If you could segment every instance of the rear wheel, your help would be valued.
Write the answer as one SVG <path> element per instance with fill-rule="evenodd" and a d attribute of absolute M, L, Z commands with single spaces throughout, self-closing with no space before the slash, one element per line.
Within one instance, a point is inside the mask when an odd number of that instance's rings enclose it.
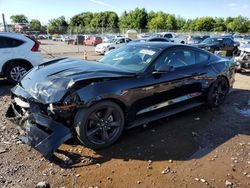
<path fill-rule="evenodd" d="M 15 84 L 20 81 L 21 81 L 24 76 L 32 67 L 28 64 L 17 62 L 13 62 L 9 64 L 6 70 L 5 74 L 9 82 Z"/>
<path fill-rule="evenodd" d="M 229 90 L 229 85 L 226 79 L 222 77 L 219 77 L 212 85 L 209 90 L 207 97 L 207 102 L 208 106 L 213 107 L 217 107 L 223 103 L 227 94 Z"/>
<path fill-rule="evenodd" d="M 112 145 L 116 141 L 117 141 L 121 134 L 123 130 L 124 126 L 124 115 L 122 110 L 116 103 L 109 101 L 104 101 L 99 103 L 98 103 L 87 109 L 80 109 L 77 113 L 75 119 L 75 129 L 79 140 L 86 146 L 95 149 L 100 149 Z"/>

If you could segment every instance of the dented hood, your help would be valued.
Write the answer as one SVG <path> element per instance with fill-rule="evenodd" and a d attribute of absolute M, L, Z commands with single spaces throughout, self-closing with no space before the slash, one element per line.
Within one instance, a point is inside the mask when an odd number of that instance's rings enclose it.
<path fill-rule="evenodd" d="M 28 96 L 41 102 L 47 104 L 57 102 L 63 97 L 66 93 L 76 82 L 98 78 L 103 78 L 126 77 L 130 77 L 135 75 L 135 73 L 128 72 L 117 68 L 112 66 L 107 65 L 97 62 L 88 61 L 84 61 L 79 59 L 74 59 L 66 58 L 64 59 L 58 59 L 47 62 L 39 66 L 32 69 L 24 78 L 21 82 L 20 86 L 13 88 L 12 92 L 18 95 Z M 19 91 L 23 89 L 23 93 Z"/>

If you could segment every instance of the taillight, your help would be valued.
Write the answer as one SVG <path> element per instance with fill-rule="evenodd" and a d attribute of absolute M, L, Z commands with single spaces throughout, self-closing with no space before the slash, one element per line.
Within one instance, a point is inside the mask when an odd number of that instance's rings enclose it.
<path fill-rule="evenodd" d="M 36 52 L 40 49 L 39 48 L 40 44 L 36 41 L 34 41 L 35 43 L 31 50 L 31 51 Z"/>

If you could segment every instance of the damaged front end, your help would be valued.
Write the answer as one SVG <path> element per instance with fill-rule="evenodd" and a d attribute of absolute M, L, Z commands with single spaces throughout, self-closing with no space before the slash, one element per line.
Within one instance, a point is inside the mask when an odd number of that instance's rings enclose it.
<path fill-rule="evenodd" d="M 237 57 L 235 57 L 236 67 L 238 71 L 240 71 L 244 69 L 250 69 L 250 45 L 248 44 L 239 48 L 241 52 L 239 56 Z"/>
<path fill-rule="evenodd" d="M 12 90 L 12 103 L 9 108 L 6 114 L 7 118 L 16 124 L 20 126 L 24 133 L 21 137 L 22 141 L 26 143 L 34 148 L 44 155 L 45 157 L 50 158 L 59 146 L 64 143 L 72 137 L 72 131 L 70 127 L 65 124 L 55 120 L 55 118 L 50 117 L 48 113 L 49 105 L 42 105 L 33 100 L 25 90 L 18 85 Z"/>

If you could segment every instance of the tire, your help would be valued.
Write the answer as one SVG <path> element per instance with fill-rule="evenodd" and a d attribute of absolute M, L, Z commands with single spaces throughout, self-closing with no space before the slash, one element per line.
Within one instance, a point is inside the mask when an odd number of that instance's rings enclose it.
<path fill-rule="evenodd" d="M 111 145 L 118 140 L 123 131 L 124 127 L 124 114 L 122 110 L 116 103 L 109 101 L 104 101 L 96 104 L 86 109 L 80 109 L 75 116 L 75 120 L 74 125 L 77 136 L 81 143 L 86 146 L 93 149 L 101 149 L 107 147 Z"/>
<path fill-rule="evenodd" d="M 15 84 L 19 82 L 23 77 L 32 67 L 32 66 L 27 63 L 15 62 L 13 62 L 9 64 L 6 70 L 5 75 L 6 76 L 8 81 L 13 84 Z"/>
<path fill-rule="evenodd" d="M 229 86 L 228 82 L 225 78 L 221 77 L 219 77 L 211 86 L 208 92 L 207 99 L 207 105 L 210 107 L 217 107 L 221 105 L 224 101 L 226 96 L 229 91 Z"/>

